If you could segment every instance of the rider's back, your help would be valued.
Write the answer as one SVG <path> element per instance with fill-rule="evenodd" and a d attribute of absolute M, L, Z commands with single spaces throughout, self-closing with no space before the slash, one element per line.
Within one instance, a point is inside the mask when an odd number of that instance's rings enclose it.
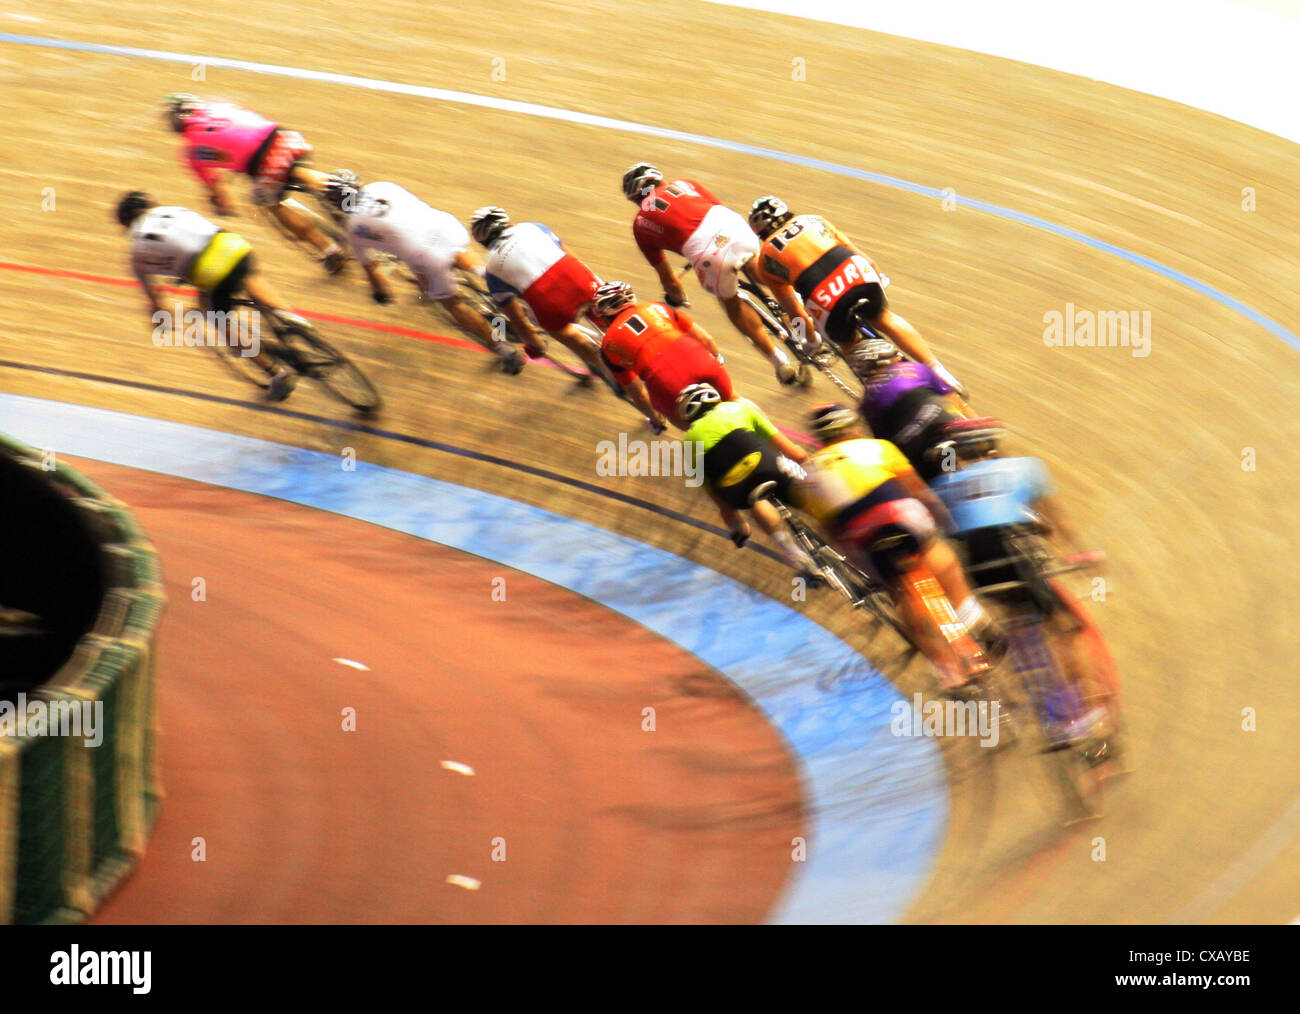
<path fill-rule="evenodd" d="M 747 430 L 771 440 L 775 433 L 775 428 L 754 402 L 744 398 L 738 398 L 731 401 L 722 402 L 692 423 L 682 439 L 688 443 L 699 443 L 701 451 L 706 452 L 717 444 L 727 435 L 738 430 Z"/>
<path fill-rule="evenodd" d="M 779 229 L 763 246 L 759 266 L 764 274 L 788 284 L 797 284 L 809 269 L 829 253 L 841 247 L 851 251 L 845 238 L 829 221 L 816 214 L 803 214 L 795 217 Z"/>
<path fill-rule="evenodd" d="M 944 503 L 953 519 L 956 535 L 964 535 L 977 530 L 1019 524 L 1033 520 L 1033 502 L 1051 493 L 1051 480 L 1041 459 L 1029 457 L 992 458 L 974 462 L 955 472 L 944 473 L 930 481 L 931 487 Z"/>
<path fill-rule="evenodd" d="M 247 172 L 252 159 L 269 135 L 278 128 L 277 124 L 248 109 L 229 103 L 206 103 L 187 120 L 183 136 L 187 143 L 186 156 L 193 167 L 201 173 L 210 168 Z"/>
<path fill-rule="evenodd" d="M 807 477 L 799 482 L 800 507 L 821 521 L 832 521 L 844 510 L 911 469 L 911 465 L 894 444 L 884 440 L 860 438 L 836 442 L 814 452 L 805 464 Z"/>
<path fill-rule="evenodd" d="M 349 235 L 363 246 L 375 246 L 409 263 L 417 262 L 430 245 L 437 244 L 451 226 L 457 232 L 463 231 L 451 216 L 432 207 L 399 185 L 389 182 L 377 182 L 363 186 L 357 208 L 348 217 Z"/>
<path fill-rule="evenodd" d="M 221 230 L 218 226 L 196 212 L 180 206 L 154 207 L 136 220 L 130 231 L 132 264 L 137 274 L 141 273 L 182 277 L 187 264 L 206 247 L 209 241 Z"/>

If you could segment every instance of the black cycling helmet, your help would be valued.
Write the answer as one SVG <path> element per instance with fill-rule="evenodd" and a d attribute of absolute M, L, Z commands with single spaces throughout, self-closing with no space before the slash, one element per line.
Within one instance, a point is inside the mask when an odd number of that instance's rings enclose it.
<path fill-rule="evenodd" d="M 133 191 L 126 194 L 120 201 L 117 207 L 116 214 L 117 219 L 124 228 L 129 228 L 132 224 L 142 213 L 155 206 L 155 202 L 146 193 L 139 191 Z"/>
<path fill-rule="evenodd" d="M 203 104 L 202 100 L 197 96 L 187 93 L 174 93 L 165 97 L 163 107 L 163 114 L 165 120 L 174 132 L 180 133 L 184 131 L 188 120 Z"/>
<path fill-rule="evenodd" d="M 751 229 L 762 239 L 766 239 L 777 229 L 793 217 L 786 203 L 773 194 L 758 198 L 752 205 L 748 218 Z"/>
<path fill-rule="evenodd" d="M 485 247 L 490 248 L 510 225 L 510 220 L 505 210 L 497 206 L 486 206 L 476 210 L 472 215 L 470 221 L 470 230 L 475 241 Z"/>

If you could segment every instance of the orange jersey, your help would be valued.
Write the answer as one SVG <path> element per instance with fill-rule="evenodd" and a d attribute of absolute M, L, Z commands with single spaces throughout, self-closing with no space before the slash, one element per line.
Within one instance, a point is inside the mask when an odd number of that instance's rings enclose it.
<path fill-rule="evenodd" d="M 643 375 L 654 360 L 678 340 L 690 333 L 693 322 L 687 314 L 661 303 L 639 303 L 620 312 L 606 330 L 601 350 L 607 362 L 618 371 Z"/>
<path fill-rule="evenodd" d="M 793 286 L 805 299 L 808 295 L 798 283 L 807 270 L 828 254 L 837 254 L 827 260 L 841 261 L 856 252 L 843 234 L 827 220 L 817 215 L 807 214 L 797 216 L 783 226 L 764 242 L 757 260 L 757 267 L 761 278 L 767 286 L 782 285 Z"/>

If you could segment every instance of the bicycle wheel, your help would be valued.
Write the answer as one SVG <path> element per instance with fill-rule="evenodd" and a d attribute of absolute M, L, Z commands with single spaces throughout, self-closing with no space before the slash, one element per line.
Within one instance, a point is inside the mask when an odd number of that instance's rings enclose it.
<path fill-rule="evenodd" d="M 227 342 L 208 346 L 225 368 L 241 381 L 252 385 L 264 391 L 269 388 L 269 374 L 251 357 L 244 354 L 245 348 Z M 277 364 L 285 364 L 282 347 L 273 336 L 261 336 L 258 328 L 260 351 Z M 237 312 L 250 311 L 256 313 L 257 308 L 249 299 L 232 299 L 232 310 Z M 244 322 L 242 317 L 239 326 L 242 332 Z"/>
<path fill-rule="evenodd" d="M 1091 706 L 1067 677 L 1043 625 L 1045 618 L 1036 614 L 1020 614 L 1008 631 L 1008 652 L 1018 683 L 1025 694 L 1042 736 L 1042 754 L 1061 795 L 1067 824 L 1098 816 L 1101 809 L 1101 784 L 1094 755 L 1094 741 L 1090 738 L 1080 742 L 1056 741 L 1053 730 L 1086 714 Z"/>
<path fill-rule="evenodd" d="M 331 395 L 361 413 L 372 414 L 378 411 L 382 401 L 378 391 L 366 376 L 349 358 L 323 339 L 308 322 L 294 315 L 281 313 L 278 317 L 276 328 L 278 338 L 284 345 L 284 358 L 300 373 L 320 383 Z"/>

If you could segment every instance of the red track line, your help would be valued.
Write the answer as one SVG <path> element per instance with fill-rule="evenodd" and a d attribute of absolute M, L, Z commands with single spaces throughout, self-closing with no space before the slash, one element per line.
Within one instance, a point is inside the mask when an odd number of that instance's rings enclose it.
<path fill-rule="evenodd" d="M 294 308 L 294 312 L 308 318 L 382 333 L 398 335 L 455 347 L 487 353 L 484 349 L 469 340 L 376 322 Z M 140 288 L 136 280 L 9 262 L 0 261 L 0 269 L 121 287 Z M 189 287 L 161 286 L 166 292 L 189 295 L 196 291 Z"/>
<path fill-rule="evenodd" d="M 295 308 L 294 312 L 308 318 L 381 333 L 397 335 L 432 342 L 450 347 L 470 350 L 490 354 L 484 348 L 469 340 L 376 322 Z M 139 288 L 139 283 L 135 280 L 11 262 L 0 261 L 0 269 L 122 287 Z M 803 433 L 778 426 L 785 435 L 810 446 L 814 445 L 812 438 Z M 195 291 L 190 287 L 162 286 L 164 291 L 188 295 Z M 559 365 L 547 359 L 536 360 L 529 357 L 530 363 L 558 369 Z"/>

